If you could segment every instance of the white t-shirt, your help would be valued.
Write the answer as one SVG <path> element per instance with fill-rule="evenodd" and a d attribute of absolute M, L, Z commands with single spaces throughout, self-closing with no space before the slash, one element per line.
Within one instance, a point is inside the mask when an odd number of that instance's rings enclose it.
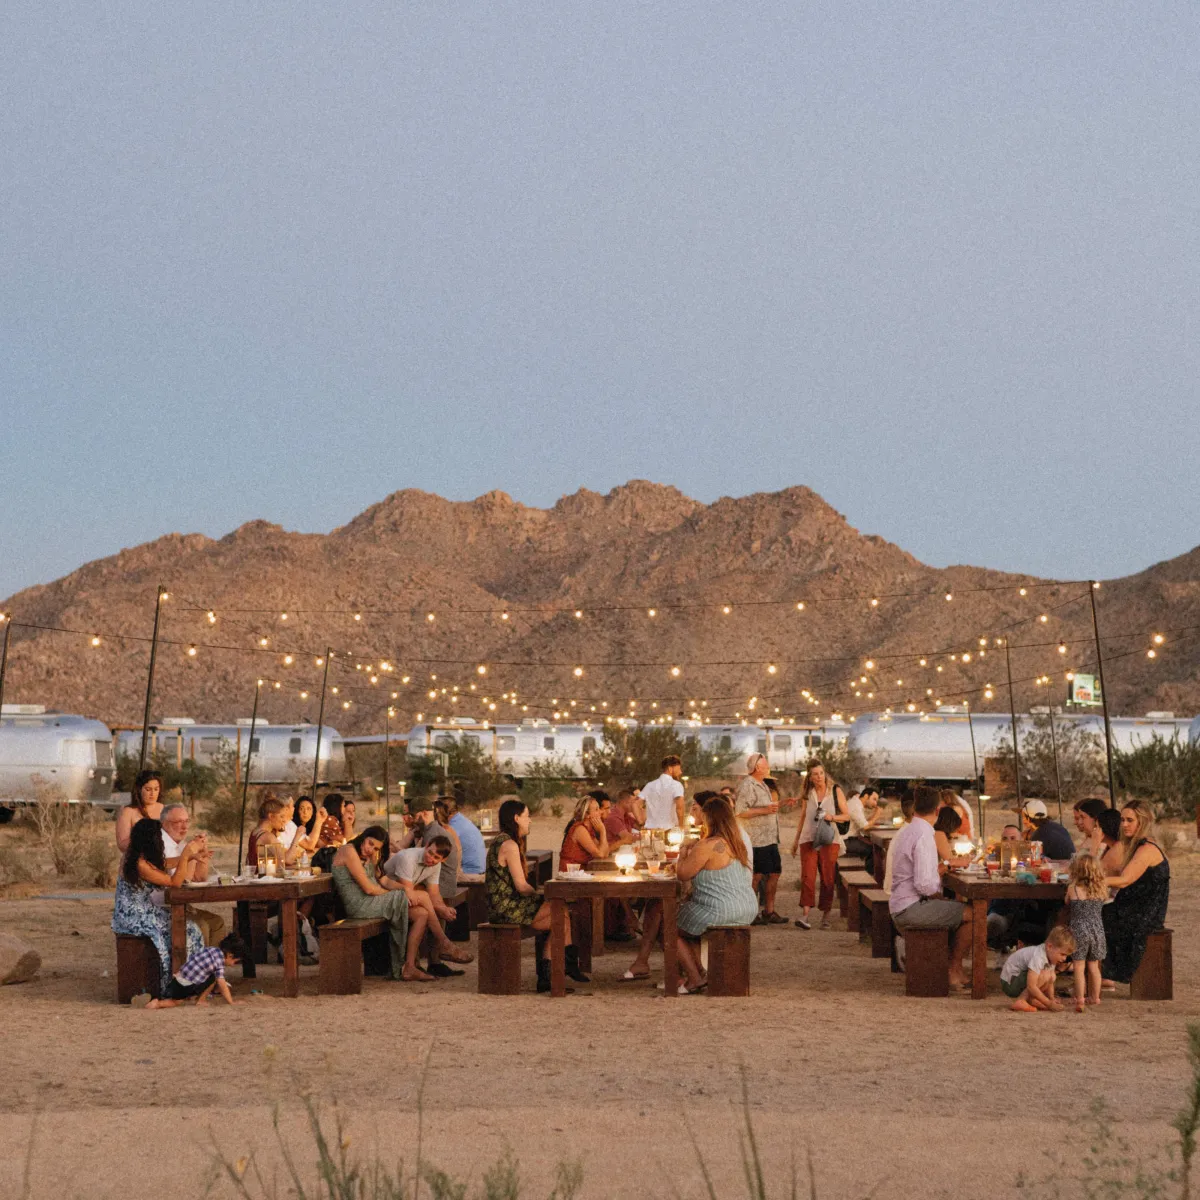
<path fill-rule="evenodd" d="M 409 882 L 418 887 L 431 881 L 437 884 L 441 870 L 441 863 L 429 866 L 424 863 L 425 847 L 415 846 L 395 852 L 384 864 L 384 873 L 394 879 Z"/>
<path fill-rule="evenodd" d="M 1036 975 L 1050 966 L 1045 943 L 1018 949 L 1008 957 L 1001 970 L 1001 979 L 1005 982 L 1012 982 L 1024 969 Z"/>
<path fill-rule="evenodd" d="M 176 859 L 181 856 L 186 842 L 176 842 L 164 828 L 161 832 L 165 859 Z"/>
<path fill-rule="evenodd" d="M 859 836 L 866 830 L 869 819 L 866 814 L 860 795 L 856 792 L 846 800 L 846 811 L 849 817 L 850 829 L 848 833 L 852 836 Z"/>
<path fill-rule="evenodd" d="M 644 829 L 669 829 L 675 827 L 679 824 L 675 801 L 686 793 L 682 783 L 665 772 L 655 780 L 646 784 L 640 791 L 646 807 L 646 818 Z"/>
<path fill-rule="evenodd" d="M 289 820 L 280 835 L 280 840 L 285 847 L 289 849 L 293 847 L 300 827 L 293 820 Z"/>

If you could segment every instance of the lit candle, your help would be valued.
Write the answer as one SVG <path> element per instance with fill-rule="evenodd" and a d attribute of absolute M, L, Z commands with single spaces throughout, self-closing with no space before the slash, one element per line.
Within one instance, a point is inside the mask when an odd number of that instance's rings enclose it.
<path fill-rule="evenodd" d="M 676 849 L 682 844 L 685 834 L 683 829 L 678 827 L 669 829 L 666 836 L 667 843 L 672 847 Z"/>

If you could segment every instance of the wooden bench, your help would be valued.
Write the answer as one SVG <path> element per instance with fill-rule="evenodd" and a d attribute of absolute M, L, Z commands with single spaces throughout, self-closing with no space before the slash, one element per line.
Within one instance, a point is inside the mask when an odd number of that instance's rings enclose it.
<path fill-rule="evenodd" d="M 156 998 L 160 997 L 160 963 L 157 951 L 152 941 L 147 937 L 117 934 L 116 939 L 117 969 L 117 1003 L 128 1004 L 135 995 L 147 993 Z"/>
<path fill-rule="evenodd" d="M 846 911 L 847 927 L 849 931 L 855 932 L 859 931 L 859 910 L 858 893 L 865 888 L 876 888 L 876 881 L 872 875 L 864 871 L 850 871 L 839 874 L 839 878 L 845 886 L 847 893 L 847 907 Z"/>
<path fill-rule="evenodd" d="M 344 919 L 322 926 L 320 930 L 320 951 L 318 981 L 318 993 L 340 995 L 361 993 L 364 973 L 362 947 L 363 941 L 388 930 L 388 921 L 382 918 Z"/>
<path fill-rule="evenodd" d="M 521 973 L 521 940 L 535 935 L 530 926 L 484 922 L 478 926 L 478 993 L 490 995 L 515 995 L 520 993 Z"/>
<path fill-rule="evenodd" d="M 945 997 L 949 995 L 949 946 L 950 930 L 946 928 L 929 929 L 908 929 L 901 931 L 905 946 L 905 992 L 907 996 L 930 997 Z"/>
<path fill-rule="evenodd" d="M 859 924 L 860 941 L 870 941 L 872 958 L 892 958 L 895 933 L 889 909 L 889 893 L 877 888 L 863 888 L 858 893 L 860 913 Z"/>
<path fill-rule="evenodd" d="M 729 997 L 742 997 L 750 994 L 750 947 L 751 939 L 749 926 L 715 926 L 706 931 L 705 938 L 707 945 L 708 994 L 712 996 Z"/>
<path fill-rule="evenodd" d="M 842 877 L 844 873 L 852 871 L 861 873 L 865 868 L 864 860 L 855 856 L 842 856 L 837 861 L 837 868 L 835 885 L 839 904 L 839 913 L 842 917 L 846 917 L 848 913 L 848 892 Z"/>
<path fill-rule="evenodd" d="M 1130 983 L 1130 999 L 1144 1001 L 1173 1000 L 1173 939 L 1172 930 L 1164 929 L 1149 934 L 1144 955 Z"/>

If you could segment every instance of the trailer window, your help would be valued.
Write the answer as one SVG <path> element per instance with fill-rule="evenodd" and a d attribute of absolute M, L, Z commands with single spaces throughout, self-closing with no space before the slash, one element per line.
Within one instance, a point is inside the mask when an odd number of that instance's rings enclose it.
<path fill-rule="evenodd" d="M 728 751 L 732 749 L 732 739 L 730 735 L 723 735 L 719 741 L 719 749 L 723 751 Z"/>
<path fill-rule="evenodd" d="M 289 746 L 288 751 L 289 755 L 300 755 L 302 748 L 302 739 L 299 737 L 293 737 L 289 739 Z"/>
<path fill-rule="evenodd" d="M 222 742 L 226 740 L 220 737 L 211 737 L 202 737 L 200 740 L 200 750 L 202 754 L 213 755 L 220 752 Z M 252 746 L 252 753 L 255 748 Z"/>
<path fill-rule="evenodd" d="M 474 749 L 479 749 L 480 745 L 480 739 L 477 735 L 467 734 L 462 739 L 464 746 Z"/>
<path fill-rule="evenodd" d="M 95 757 L 97 767 L 104 769 L 111 768 L 113 764 L 112 747 L 110 742 L 101 740 L 95 741 Z"/>
<path fill-rule="evenodd" d="M 790 750 L 792 746 L 792 739 L 790 735 L 775 735 L 773 739 L 774 747 L 780 750 Z"/>
<path fill-rule="evenodd" d="M 445 751 L 454 749 L 456 744 L 454 739 L 451 735 L 445 734 L 440 734 L 434 738 L 434 745 L 437 749 Z"/>
<path fill-rule="evenodd" d="M 554 750 L 555 746 L 555 738 L 552 736 L 543 737 L 543 747 L 547 750 Z"/>
<path fill-rule="evenodd" d="M 582 751 L 585 753 L 590 753 L 595 751 L 596 747 L 596 740 L 594 737 L 586 736 L 582 739 Z"/>
<path fill-rule="evenodd" d="M 808 748 L 820 747 L 822 743 L 822 737 L 820 733 L 805 734 L 805 743 Z"/>
<path fill-rule="evenodd" d="M 757 752 L 766 754 L 767 750 L 767 739 L 763 737 L 757 739 Z"/>
<path fill-rule="evenodd" d="M 516 749 L 517 740 L 515 736 L 509 735 L 499 735 L 497 738 L 497 749 L 512 751 Z"/>

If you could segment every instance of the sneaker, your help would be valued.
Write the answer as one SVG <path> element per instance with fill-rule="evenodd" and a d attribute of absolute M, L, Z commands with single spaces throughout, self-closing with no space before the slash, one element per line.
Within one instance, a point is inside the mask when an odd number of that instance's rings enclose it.
<path fill-rule="evenodd" d="M 819 925 L 819 929 L 824 931 L 832 928 L 832 924 L 828 914 L 822 918 Z"/>
<path fill-rule="evenodd" d="M 785 925 L 789 922 L 777 912 L 764 913 L 765 922 L 771 924 L 780 924 Z"/>
<path fill-rule="evenodd" d="M 751 922 L 751 926 L 762 926 L 768 924 L 768 921 L 763 913 L 761 911 Z"/>
<path fill-rule="evenodd" d="M 794 924 L 798 927 L 805 930 L 811 930 L 811 923 L 803 917 L 800 917 L 795 920 Z"/>

